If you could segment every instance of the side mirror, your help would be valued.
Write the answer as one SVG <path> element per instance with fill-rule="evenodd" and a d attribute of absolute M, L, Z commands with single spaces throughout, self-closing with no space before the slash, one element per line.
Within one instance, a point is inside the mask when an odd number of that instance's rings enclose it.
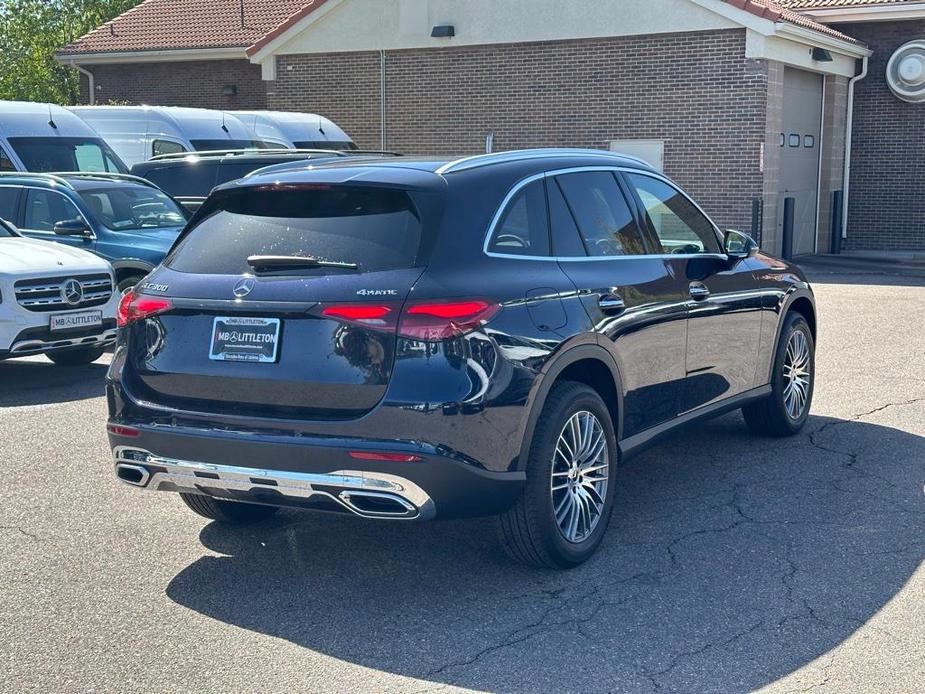
<path fill-rule="evenodd" d="M 65 236 L 91 236 L 91 231 L 84 219 L 76 218 L 77 219 L 63 220 L 55 223 L 53 230 L 56 235 Z"/>
<path fill-rule="evenodd" d="M 724 242 L 724 251 L 729 258 L 739 260 L 747 258 L 755 254 L 759 249 L 757 243 L 748 235 L 735 230 L 729 230 L 725 233 Z"/>

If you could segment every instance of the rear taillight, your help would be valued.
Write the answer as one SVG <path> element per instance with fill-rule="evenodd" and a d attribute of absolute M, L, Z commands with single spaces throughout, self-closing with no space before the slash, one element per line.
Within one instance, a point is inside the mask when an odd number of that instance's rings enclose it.
<path fill-rule="evenodd" d="M 170 310 L 172 306 L 170 299 L 151 297 L 137 294 L 130 290 L 121 299 L 117 312 L 117 326 L 122 327 L 135 321 Z"/>
<path fill-rule="evenodd" d="M 400 336 L 413 340 L 433 342 L 455 338 L 479 328 L 497 314 L 501 307 L 499 303 L 481 299 L 469 299 L 453 301 L 433 301 L 410 303 L 402 310 L 398 304 L 331 304 L 315 311 L 325 317 L 374 329 L 391 331 L 396 330 Z"/>
<path fill-rule="evenodd" d="M 460 336 L 477 329 L 494 317 L 502 307 L 499 303 L 479 299 L 474 300 L 413 303 L 406 307 L 398 326 L 399 335 L 411 339 L 426 341 L 440 341 Z"/>

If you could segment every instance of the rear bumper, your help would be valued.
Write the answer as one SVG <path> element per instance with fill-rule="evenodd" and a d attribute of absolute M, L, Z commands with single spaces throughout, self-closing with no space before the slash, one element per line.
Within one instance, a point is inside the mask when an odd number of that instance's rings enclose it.
<path fill-rule="evenodd" d="M 248 432 L 208 431 L 163 426 L 133 427 L 138 436 L 109 433 L 118 478 L 127 483 L 147 490 L 195 493 L 226 499 L 349 513 L 367 518 L 417 520 L 491 515 L 503 512 L 512 505 L 522 490 L 524 476 L 521 472 L 493 473 L 447 456 L 431 446 L 362 439 L 275 435 Z M 367 461 L 351 458 L 350 451 L 371 451 L 413 454 L 421 459 L 413 462 Z"/>

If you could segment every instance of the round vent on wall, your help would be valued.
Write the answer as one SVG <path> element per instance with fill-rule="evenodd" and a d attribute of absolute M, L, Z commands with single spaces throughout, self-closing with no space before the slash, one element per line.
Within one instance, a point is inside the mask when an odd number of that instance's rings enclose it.
<path fill-rule="evenodd" d="M 925 40 L 917 40 L 908 43 L 899 48 L 892 56 L 887 67 L 887 81 L 891 90 L 898 98 L 911 103 L 925 103 Z"/>

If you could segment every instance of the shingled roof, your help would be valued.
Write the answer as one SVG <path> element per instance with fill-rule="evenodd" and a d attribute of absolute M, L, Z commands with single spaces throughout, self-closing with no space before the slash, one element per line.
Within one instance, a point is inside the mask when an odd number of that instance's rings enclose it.
<path fill-rule="evenodd" d="M 57 52 L 61 58 L 88 56 L 100 54 L 231 48 L 239 48 L 251 55 L 296 24 L 326 2 L 326 0 L 242 0 L 190 0 L 144 0 L 140 4 L 79 38 Z M 798 6 L 826 6 L 862 4 L 881 4 L 881 0 L 799 0 L 724 0 L 729 4 L 771 21 L 788 23 L 851 42 L 855 40 L 794 10 Z"/>
<path fill-rule="evenodd" d="M 326 0 L 242 0 L 206 0 L 144 0 L 140 4 L 79 38 L 59 51 L 60 56 L 92 54 L 194 49 L 237 48 L 245 49 L 282 25 L 294 15 L 302 15 L 323 4 Z"/>

